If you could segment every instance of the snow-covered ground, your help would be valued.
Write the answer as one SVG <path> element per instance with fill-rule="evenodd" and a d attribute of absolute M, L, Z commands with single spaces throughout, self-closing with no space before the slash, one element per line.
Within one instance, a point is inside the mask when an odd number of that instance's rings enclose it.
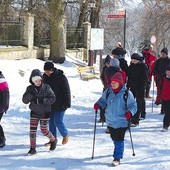
<path fill-rule="evenodd" d="M 5 147 L 0 149 L 0 170 L 81 170 L 107 170 L 111 169 L 122 170 L 168 170 L 170 166 L 170 132 L 161 132 L 163 115 L 159 114 L 160 110 L 160 106 L 152 105 L 154 99 L 146 99 L 147 113 L 146 119 L 141 121 L 139 126 L 131 129 L 133 142 L 134 146 L 135 156 L 132 156 L 132 150 L 130 136 L 129 132 L 127 131 L 125 139 L 125 148 L 124 157 L 121 161 L 121 165 L 114 167 L 111 166 L 113 149 L 113 144 L 109 135 L 105 133 L 106 125 L 102 127 L 101 123 L 97 123 L 96 138 L 94 152 L 94 160 L 91 159 L 92 154 L 94 129 L 95 113 L 93 109 L 93 105 L 97 99 L 101 96 L 102 86 L 100 79 L 95 79 L 87 81 L 80 80 L 75 64 L 72 62 L 78 62 L 78 60 L 67 56 L 65 63 L 61 65 L 55 64 L 56 67 L 63 70 L 68 78 L 71 87 L 72 107 L 66 111 L 65 118 L 65 123 L 69 131 L 70 139 L 67 145 L 61 145 L 62 137 L 58 133 L 58 144 L 55 151 L 49 151 L 49 148 L 44 146 L 44 143 L 49 140 L 41 134 L 38 129 L 37 142 L 37 154 L 33 156 L 28 156 L 26 155 L 29 149 L 29 112 L 28 105 L 22 104 L 22 96 L 29 82 L 30 73 L 33 69 L 37 68 L 43 71 L 44 61 L 36 59 L 12 60 L 0 60 L 0 68 L 7 80 L 10 88 L 10 110 L 3 116 L 1 124 L 3 125 L 7 141 Z M 155 96 L 156 92 L 153 93 L 153 86 L 150 94 Z"/>

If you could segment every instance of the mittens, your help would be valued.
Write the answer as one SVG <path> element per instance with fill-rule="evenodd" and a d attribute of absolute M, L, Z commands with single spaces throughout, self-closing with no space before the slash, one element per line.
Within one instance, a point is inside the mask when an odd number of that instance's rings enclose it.
<path fill-rule="evenodd" d="M 133 117 L 132 116 L 131 112 L 126 112 L 125 114 L 125 118 L 128 120 L 129 120 Z"/>
<path fill-rule="evenodd" d="M 100 107 L 96 102 L 94 105 L 94 110 L 96 110 L 96 111 L 100 109 Z"/>

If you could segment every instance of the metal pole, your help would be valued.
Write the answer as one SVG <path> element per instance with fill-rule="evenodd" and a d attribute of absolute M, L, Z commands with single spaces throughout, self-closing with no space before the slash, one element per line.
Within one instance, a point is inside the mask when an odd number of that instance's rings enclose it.
<path fill-rule="evenodd" d="M 125 50 L 126 40 L 126 11 L 125 9 L 124 22 L 124 48 Z"/>
<path fill-rule="evenodd" d="M 134 148 L 132 138 L 130 124 L 130 119 L 128 123 L 128 128 L 130 136 L 131 143 L 132 151 L 132 153 L 133 151 L 132 156 L 135 156 Z"/>
<path fill-rule="evenodd" d="M 97 109 L 95 112 L 95 120 L 94 131 L 93 144 L 92 156 L 91 159 L 95 158 L 94 157 L 94 153 L 95 141 L 96 128 L 97 118 Z"/>

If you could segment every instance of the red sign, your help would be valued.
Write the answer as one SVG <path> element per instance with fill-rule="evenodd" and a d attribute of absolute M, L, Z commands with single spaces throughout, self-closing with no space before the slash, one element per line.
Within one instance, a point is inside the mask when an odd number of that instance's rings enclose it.
<path fill-rule="evenodd" d="M 116 14 L 118 15 L 114 14 L 111 14 L 106 17 L 108 18 L 124 18 L 125 16 L 126 15 L 122 15 Z"/>

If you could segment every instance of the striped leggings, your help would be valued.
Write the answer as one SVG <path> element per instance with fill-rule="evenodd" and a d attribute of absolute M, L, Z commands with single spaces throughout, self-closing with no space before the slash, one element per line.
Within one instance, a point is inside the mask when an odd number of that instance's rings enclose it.
<path fill-rule="evenodd" d="M 36 137 L 37 129 L 39 121 L 40 121 L 40 128 L 43 135 L 49 138 L 50 141 L 54 141 L 55 139 L 55 138 L 52 134 L 48 129 L 49 122 L 49 118 L 39 118 L 31 117 L 30 120 L 30 147 L 32 148 L 36 148 Z"/>

